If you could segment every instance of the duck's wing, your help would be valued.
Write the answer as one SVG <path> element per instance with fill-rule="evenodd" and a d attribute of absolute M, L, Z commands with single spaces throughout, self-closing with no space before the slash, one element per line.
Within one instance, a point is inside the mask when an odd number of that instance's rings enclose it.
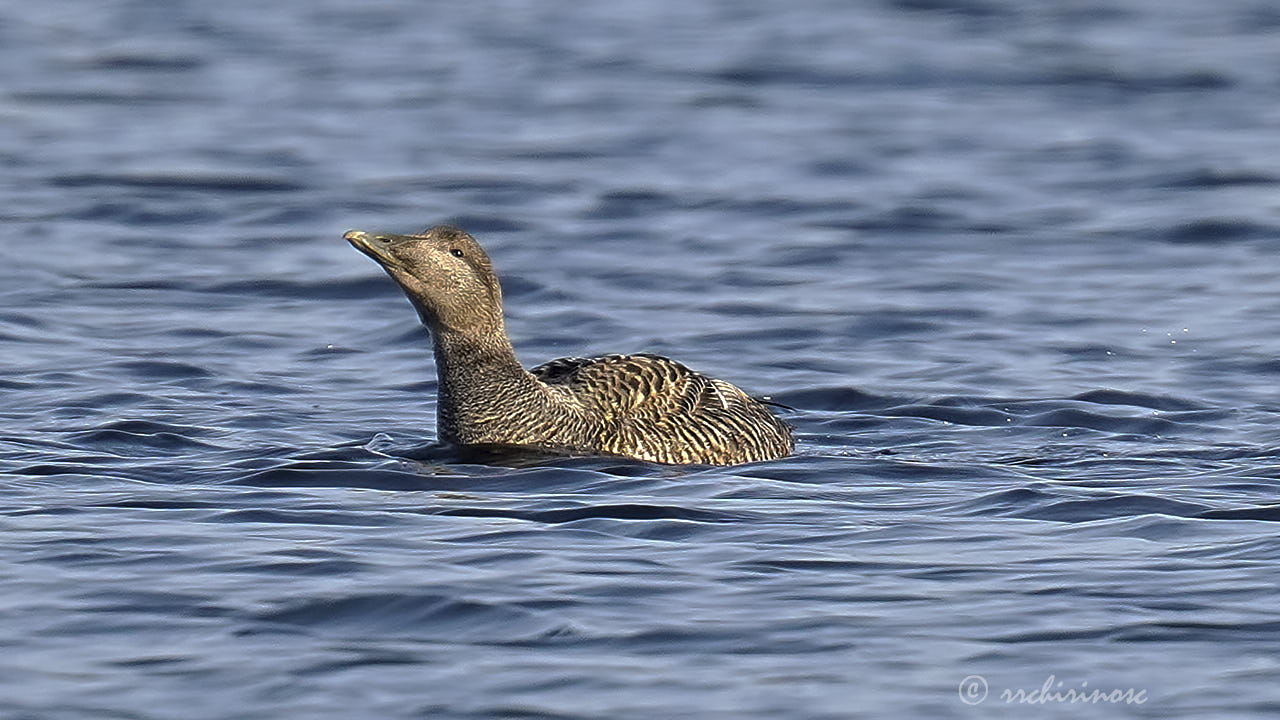
<path fill-rule="evenodd" d="M 702 415 L 772 415 L 756 400 L 732 384 L 689 369 L 683 364 L 659 355 L 638 354 L 634 355 L 606 355 L 598 357 L 563 357 L 529 371 L 542 382 L 575 396 L 580 403 L 613 418 L 681 418 L 697 418 Z"/>
<path fill-rule="evenodd" d="M 678 362 L 657 355 L 639 354 L 553 360 L 529 371 L 552 391 L 564 394 L 598 422 L 600 446 L 608 452 L 672 463 L 699 463 L 729 464 L 790 454 L 793 444 L 790 427 L 759 402 L 733 385 L 692 370 Z"/>
<path fill-rule="evenodd" d="M 727 410 L 743 401 L 755 402 L 736 387 L 692 370 L 680 363 L 657 355 L 636 354 L 632 355 L 611 355 L 587 358 L 560 358 L 534 368 L 530 371 L 537 379 L 555 389 L 571 394 L 585 406 L 611 416 L 695 415 L 705 408 Z"/>

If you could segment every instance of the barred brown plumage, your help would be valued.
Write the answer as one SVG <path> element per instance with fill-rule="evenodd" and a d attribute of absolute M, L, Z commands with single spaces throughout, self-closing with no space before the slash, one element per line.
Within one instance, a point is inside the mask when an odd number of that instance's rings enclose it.
<path fill-rule="evenodd" d="M 671 464 L 734 464 L 786 457 L 795 448 L 790 427 L 758 400 L 729 383 L 701 374 L 663 356 L 640 354 L 556 359 L 526 371 L 519 363 L 504 327 L 500 285 L 487 255 L 471 235 L 454 227 L 437 226 L 411 236 L 348 231 L 343 238 L 381 265 L 406 294 L 432 335 L 438 378 L 438 429 L 442 440 L 459 445 L 515 445 L 578 453 L 614 455 Z"/>

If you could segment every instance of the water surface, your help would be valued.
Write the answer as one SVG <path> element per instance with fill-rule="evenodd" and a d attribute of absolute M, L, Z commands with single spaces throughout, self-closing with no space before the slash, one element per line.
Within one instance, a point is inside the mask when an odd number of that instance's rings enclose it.
<path fill-rule="evenodd" d="M 1280 708 L 1280 614 L 1276 610 L 1280 379 L 1279 13 L 1261 1 L 941 2 L 635 3 L 187 2 L 0 3 L 0 211 L 8 237 L 0 246 L 0 715 L 38 719 L 553 717 L 557 718 L 1270 717 Z M 660 352 L 786 404 L 800 441 L 795 458 L 732 468 L 677 468 L 591 457 L 512 466 L 461 463 L 420 451 L 434 440 L 434 373 L 427 336 L 392 283 L 340 238 L 351 227 L 408 231 L 439 222 L 461 224 L 486 244 L 505 283 L 509 329 L 524 362 L 606 352 Z M 1063 689 L 1136 689 L 1144 703 L 1019 705 L 1000 698 L 1048 684 Z"/>

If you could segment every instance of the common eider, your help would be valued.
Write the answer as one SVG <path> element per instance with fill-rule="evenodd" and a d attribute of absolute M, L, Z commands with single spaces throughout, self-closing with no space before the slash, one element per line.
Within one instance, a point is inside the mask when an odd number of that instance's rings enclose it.
<path fill-rule="evenodd" d="M 761 403 L 730 383 L 703 375 L 663 356 L 640 354 L 556 359 L 526 371 L 519 363 L 504 327 L 500 285 L 487 255 L 471 235 L 455 227 L 437 226 L 416 235 L 380 234 L 351 230 L 343 238 L 379 264 L 403 290 L 432 336 L 438 379 L 438 431 L 442 441 L 461 446 L 521 446 L 560 452 L 621 456 L 661 463 L 728 465 L 786 457 L 795 447 L 790 428 Z"/>

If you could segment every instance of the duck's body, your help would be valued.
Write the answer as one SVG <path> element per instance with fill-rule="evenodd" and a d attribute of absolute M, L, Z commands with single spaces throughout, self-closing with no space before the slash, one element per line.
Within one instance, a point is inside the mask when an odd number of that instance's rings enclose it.
<path fill-rule="evenodd" d="M 432 333 L 438 378 L 438 427 L 442 440 L 459 445 L 514 445 L 590 454 L 607 454 L 671 464 L 697 463 L 726 465 L 785 457 L 794 449 L 790 428 L 761 403 L 729 383 L 698 373 L 671 359 L 646 354 L 557 359 L 526 371 L 518 362 L 502 321 L 501 290 L 488 257 L 470 235 L 455 228 L 435 227 L 419 235 L 375 235 L 354 230 L 344 238 L 380 264 L 403 289 Z"/>

